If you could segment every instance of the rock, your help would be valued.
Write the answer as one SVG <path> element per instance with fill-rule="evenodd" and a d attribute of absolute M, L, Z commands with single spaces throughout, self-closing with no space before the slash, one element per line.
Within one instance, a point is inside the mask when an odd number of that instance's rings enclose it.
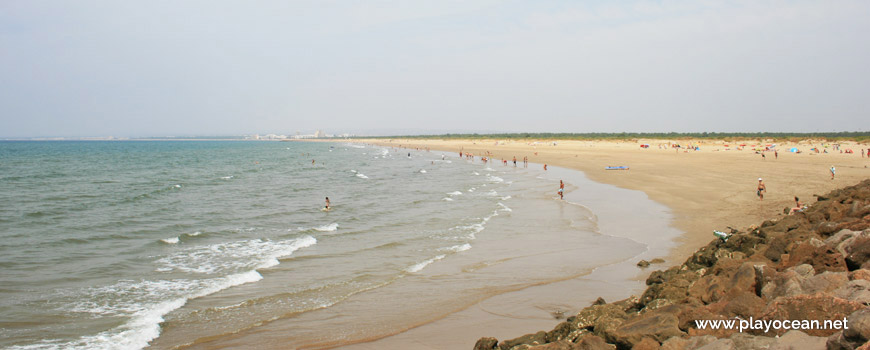
<path fill-rule="evenodd" d="M 475 344 L 473 350 L 490 350 L 497 349 L 498 341 L 496 338 L 488 337 L 483 337 L 478 340 Z"/>
<path fill-rule="evenodd" d="M 582 310 L 572 321 L 573 327 L 579 329 L 587 329 L 592 330 L 600 320 L 609 319 L 626 319 L 625 310 L 618 305 L 612 304 L 605 304 L 603 305 L 593 305 Z"/>
<path fill-rule="evenodd" d="M 756 318 L 765 309 L 765 302 L 753 293 L 743 292 L 728 301 L 722 312 L 727 318 L 738 316 L 743 319 L 747 319 L 751 317 Z"/>
<path fill-rule="evenodd" d="M 853 313 L 848 316 L 848 329 L 843 330 L 843 334 L 847 339 L 857 341 L 858 345 L 870 340 L 870 309 L 864 308 Z"/>
<path fill-rule="evenodd" d="M 578 340 L 576 343 L 575 349 L 590 350 L 615 350 L 616 346 L 612 344 L 608 344 L 600 337 L 593 335 L 587 335 Z"/>
<path fill-rule="evenodd" d="M 577 349 L 576 345 L 570 342 L 566 341 L 559 341 L 558 342 L 548 343 L 542 345 L 532 346 L 527 349 L 531 350 L 572 350 Z"/>
<path fill-rule="evenodd" d="M 844 258 L 849 271 L 853 270 L 860 269 L 862 265 L 870 259 L 870 237 L 861 237 L 856 239 L 849 245 L 843 248 L 848 255 Z"/>
<path fill-rule="evenodd" d="M 803 264 L 811 264 L 814 268 L 816 272 L 835 271 L 847 271 L 847 266 L 843 256 L 834 249 L 826 245 L 819 246 L 815 246 L 809 242 L 805 241 L 798 244 L 789 252 L 789 258 L 782 261 L 783 267 L 797 266 Z"/>
<path fill-rule="evenodd" d="M 859 269 L 857 270 L 851 271 L 849 274 L 849 279 L 852 280 L 857 280 L 859 279 L 866 280 L 870 281 L 870 270 L 866 269 Z"/>
<path fill-rule="evenodd" d="M 733 340 L 726 338 L 721 338 L 701 347 L 696 348 L 694 349 L 701 350 L 731 350 L 735 349 L 735 346 Z"/>
<path fill-rule="evenodd" d="M 658 350 L 662 348 L 659 342 L 649 337 L 646 337 L 632 347 L 631 350 Z"/>
<path fill-rule="evenodd" d="M 801 295 L 789 297 L 781 297 L 769 303 L 761 318 L 765 320 L 832 320 L 841 319 L 851 314 L 857 310 L 865 308 L 863 304 L 852 301 L 834 297 L 820 293 L 813 295 Z M 837 331 L 833 330 L 813 329 L 815 330 L 806 330 L 806 333 L 813 336 L 829 336 Z M 782 329 L 772 330 L 770 335 L 781 335 L 786 331 Z"/>
<path fill-rule="evenodd" d="M 870 305 L 870 281 L 861 279 L 854 280 L 847 283 L 837 290 L 833 291 L 832 295 L 844 299 L 862 303 L 866 305 Z"/>
<path fill-rule="evenodd" d="M 762 297 L 769 300 L 772 300 L 779 297 L 789 297 L 804 294 L 800 283 L 806 278 L 791 269 L 789 269 L 772 277 L 771 281 L 765 284 L 761 291 Z"/>
<path fill-rule="evenodd" d="M 546 343 L 546 338 L 547 332 L 542 331 L 532 334 L 528 334 L 514 339 L 508 340 L 503 341 L 499 346 L 500 349 L 505 350 L 511 349 L 519 345 L 540 345 Z"/>
<path fill-rule="evenodd" d="M 545 341 L 548 343 L 560 341 L 560 340 L 567 339 L 572 332 L 577 329 L 569 322 L 563 322 L 558 324 L 555 328 L 546 334 Z"/>
<path fill-rule="evenodd" d="M 825 244 L 826 244 L 832 247 L 836 247 L 845 240 L 854 236 L 856 232 L 846 229 L 844 229 L 839 231 L 835 234 L 825 239 Z"/>
<path fill-rule="evenodd" d="M 734 349 L 768 349 L 772 344 L 776 342 L 776 338 L 760 336 L 754 336 L 744 333 L 735 333 L 728 338 L 733 342 Z"/>
<path fill-rule="evenodd" d="M 661 258 L 655 258 L 650 261 L 651 264 L 658 264 L 665 263 L 665 260 Z"/>
<path fill-rule="evenodd" d="M 619 327 L 612 331 L 606 333 L 605 339 L 621 348 L 629 348 L 638 343 L 645 337 L 650 337 L 659 342 L 664 341 L 673 336 L 680 336 L 685 334 L 678 327 L 678 318 L 669 312 L 679 309 L 674 307 L 666 307 L 650 313 L 640 315 L 622 323 Z"/>
<path fill-rule="evenodd" d="M 607 304 L 605 300 L 601 297 L 599 297 L 591 304 L 594 305 L 603 305 Z"/>
<path fill-rule="evenodd" d="M 783 350 L 806 349 L 824 349 L 826 345 L 826 337 L 816 337 L 810 336 L 805 333 L 798 330 L 791 330 L 775 340 L 769 347 L 770 350 Z"/>
<path fill-rule="evenodd" d="M 829 292 L 842 287 L 849 282 L 847 273 L 843 272 L 826 272 L 805 279 L 799 283 L 805 294 L 813 294 L 819 292 Z"/>
<path fill-rule="evenodd" d="M 638 267 L 644 268 L 649 266 L 651 264 L 648 261 L 644 260 L 640 260 L 637 264 Z"/>

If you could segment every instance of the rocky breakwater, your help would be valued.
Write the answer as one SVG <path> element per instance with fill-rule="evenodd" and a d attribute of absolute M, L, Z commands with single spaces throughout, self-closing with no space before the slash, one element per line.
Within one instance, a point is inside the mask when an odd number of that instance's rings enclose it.
<path fill-rule="evenodd" d="M 856 185 L 817 196 L 818 201 L 803 211 L 741 230 L 735 230 L 727 240 L 716 239 L 697 251 L 681 265 L 650 273 L 646 281 L 647 288 L 642 295 L 609 303 L 600 298 L 595 303 L 559 324 L 554 329 L 499 342 L 493 338 L 481 338 L 475 345 L 474 350 L 565 349 L 870 349 L 870 226 L 870 179 Z M 744 329 L 703 327 L 704 320 L 724 320 L 763 322 L 784 321 L 845 320 L 849 329 Z"/>

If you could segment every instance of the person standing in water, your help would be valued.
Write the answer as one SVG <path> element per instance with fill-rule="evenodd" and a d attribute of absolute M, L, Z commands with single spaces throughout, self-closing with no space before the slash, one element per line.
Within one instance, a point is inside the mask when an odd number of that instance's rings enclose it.
<path fill-rule="evenodd" d="M 330 210 L 331 209 L 330 205 L 330 201 L 328 197 L 326 197 L 325 200 L 325 205 L 324 209 L 326 210 Z"/>
<path fill-rule="evenodd" d="M 757 193 L 758 198 L 763 201 L 763 197 L 766 192 L 766 187 L 764 183 L 762 178 L 758 178 Z"/>
<path fill-rule="evenodd" d="M 564 199 L 564 184 L 562 180 L 560 180 L 560 186 L 558 192 L 559 195 L 562 200 Z"/>

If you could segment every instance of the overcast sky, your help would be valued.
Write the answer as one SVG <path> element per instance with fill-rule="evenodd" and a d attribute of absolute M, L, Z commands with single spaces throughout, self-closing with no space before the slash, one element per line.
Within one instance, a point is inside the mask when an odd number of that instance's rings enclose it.
<path fill-rule="evenodd" d="M 870 113 L 870 1 L 468 1 L 176 1 L 51 1 L 0 1 L 0 137 L 211 135 L 309 132 L 318 129 L 334 132 L 366 130 L 608 132 L 635 131 L 866 131 Z"/>

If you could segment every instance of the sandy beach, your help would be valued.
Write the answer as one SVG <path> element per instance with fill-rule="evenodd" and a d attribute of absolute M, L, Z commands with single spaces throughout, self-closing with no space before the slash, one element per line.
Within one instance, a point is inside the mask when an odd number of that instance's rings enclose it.
<path fill-rule="evenodd" d="M 741 228 L 770 219 L 784 216 L 783 210 L 793 206 L 795 195 L 805 203 L 815 203 L 814 196 L 870 178 L 870 160 L 858 153 L 868 146 L 851 142 L 840 142 L 838 151 L 832 143 L 811 140 L 791 143 L 756 140 L 738 141 L 643 140 L 631 141 L 428 140 L 394 139 L 360 141 L 384 146 L 471 153 L 476 157 L 488 155 L 498 167 L 504 158 L 510 167 L 515 156 L 520 167 L 525 156 L 532 163 L 580 170 L 591 180 L 645 193 L 649 198 L 670 208 L 673 214 L 672 226 L 682 232 L 667 254 L 666 263 L 655 269 L 662 269 L 682 262 L 696 250 L 713 239 L 712 229 L 724 230 L 728 227 Z M 391 337 L 347 347 L 351 349 L 371 349 L 402 345 L 424 349 L 472 347 L 474 339 L 484 336 L 511 337 L 552 327 L 558 321 L 528 320 L 501 317 L 482 311 L 486 307 L 478 305 L 440 320 Z M 492 298 L 489 303 L 503 306 L 565 294 L 565 290 L 585 290 L 586 293 L 571 296 L 576 300 L 587 304 L 599 296 L 610 296 L 609 301 L 627 297 L 643 284 L 625 284 L 595 285 L 596 276 L 588 276 L 583 280 L 572 280 Z M 639 277 L 642 271 L 636 268 L 637 274 L 627 273 L 630 263 L 597 273 L 621 276 L 628 280 Z M 767 190 L 763 201 L 756 196 L 757 179 L 763 177 Z M 604 170 L 608 166 L 629 166 L 629 171 Z M 774 143 L 777 151 L 755 152 Z M 836 176 L 832 181 L 829 168 L 836 167 Z M 800 149 L 801 153 L 789 152 L 792 147 Z M 450 334 L 452 339 L 444 340 L 444 334 Z M 681 144 L 681 148 L 672 148 L 671 144 Z M 641 144 L 649 144 L 650 148 L 640 148 Z M 820 148 L 818 154 L 811 148 Z M 855 153 L 845 153 L 849 148 Z M 550 327 L 540 325 L 549 322 Z"/>

